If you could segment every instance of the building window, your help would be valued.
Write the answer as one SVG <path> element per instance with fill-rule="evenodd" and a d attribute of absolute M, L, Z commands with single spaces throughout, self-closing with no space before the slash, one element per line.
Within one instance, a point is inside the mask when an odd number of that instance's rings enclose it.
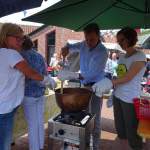
<path fill-rule="evenodd" d="M 51 31 L 48 35 L 47 33 L 47 62 L 49 66 L 51 59 L 51 58 L 55 52 L 55 37 L 56 39 L 55 35 L 56 37 L 55 32 L 54 30 L 52 33 Z"/>

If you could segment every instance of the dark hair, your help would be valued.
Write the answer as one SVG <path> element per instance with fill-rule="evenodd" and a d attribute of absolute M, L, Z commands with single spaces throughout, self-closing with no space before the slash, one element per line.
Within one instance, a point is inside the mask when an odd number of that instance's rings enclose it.
<path fill-rule="evenodd" d="M 126 39 L 127 39 L 129 47 L 134 46 L 138 40 L 137 37 L 137 33 L 133 28 L 127 27 L 125 27 L 121 29 L 117 34 L 118 37 L 119 34 L 123 34 Z"/>
<path fill-rule="evenodd" d="M 91 23 L 89 24 L 83 29 L 84 33 L 88 33 L 95 32 L 99 37 L 100 35 L 100 30 L 98 24 L 94 23 Z"/>
<path fill-rule="evenodd" d="M 25 35 L 24 37 L 24 41 L 22 45 L 23 50 L 29 50 L 33 47 L 33 43 L 29 36 Z"/>

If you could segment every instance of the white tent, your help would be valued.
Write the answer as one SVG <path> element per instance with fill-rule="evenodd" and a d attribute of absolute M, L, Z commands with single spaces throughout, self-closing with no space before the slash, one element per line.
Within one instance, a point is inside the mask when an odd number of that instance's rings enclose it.
<path fill-rule="evenodd" d="M 123 53 L 125 53 L 125 51 L 118 45 L 120 44 L 114 43 L 104 43 L 103 41 L 104 46 L 108 49 L 113 50 L 117 50 Z"/>

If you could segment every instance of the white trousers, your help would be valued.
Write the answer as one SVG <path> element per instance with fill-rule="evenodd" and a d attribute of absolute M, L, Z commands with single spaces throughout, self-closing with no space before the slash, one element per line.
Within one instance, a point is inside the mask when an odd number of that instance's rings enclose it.
<path fill-rule="evenodd" d="M 45 100 L 44 96 L 42 96 L 37 98 L 29 97 L 25 97 L 23 101 L 23 105 L 25 117 L 26 120 L 28 125 L 29 144 L 29 149 L 32 150 L 39 150 L 44 148 L 44 106 Z"/>

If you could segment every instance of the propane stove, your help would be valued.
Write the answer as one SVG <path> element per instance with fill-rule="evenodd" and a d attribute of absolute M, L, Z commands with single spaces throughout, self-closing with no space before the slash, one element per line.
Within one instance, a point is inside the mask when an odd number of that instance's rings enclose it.
<path fill-rule="evenodd" d="M 54 118 L 50 118 L 48 122 L 48 126 L 49 134 L 48 132 L 49 142 L 49 150 L 53 150 L 54 149 L 56 150 L 55 145 L 55 141 L 59 141 L 63 142 L 62 147 L 61 145 L 60 150 L 64 150 L 68 148 L 66 147 L 72 147 L 72 149 L 85 150 L 91 149 L 90 148 L 90 143 L 92 143 L 92 138 L 91 134 L 94 127 L 94 118 L 95 116 L 91 114 L 84 111 L 74 113 L 62 112 L 55 117 Z"/>

